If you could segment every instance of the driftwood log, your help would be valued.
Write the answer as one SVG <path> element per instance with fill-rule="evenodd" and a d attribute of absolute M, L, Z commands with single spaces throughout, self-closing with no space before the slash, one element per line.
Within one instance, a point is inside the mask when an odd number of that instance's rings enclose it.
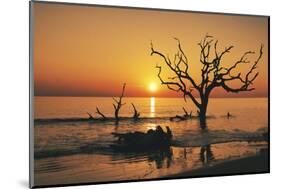
<path fill-rule="evenodd" d="M 189 115 L 188 113 L 184 107 L 182 107 L 183 111 L 184 111 L 184 115 L 177 115 L 173 117 L 170 118 L 170 121 L 174 121 L 174 119 L 181 120 L 181 121 L 189 119 L 193 118 L 192 117 L 192 110 Z"/>

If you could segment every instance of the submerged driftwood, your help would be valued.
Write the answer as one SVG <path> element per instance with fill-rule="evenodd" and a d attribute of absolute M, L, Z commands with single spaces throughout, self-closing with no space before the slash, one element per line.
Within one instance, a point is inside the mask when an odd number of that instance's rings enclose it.
<path fill-rule="evenodd" d="M 112 133 L 114 137 L 117 137 L 118 139 L 115 144 L 111 145 L 111 146 L 114 150 L 121 151 L 147 151 L 161 149 L 170 147 L 172 138 L 172 132 L 168 126 L 166 126 L 166 131 L 165 133 L 161 126 L 157 126 L 155 130 L 149 129 L 146 133 L 137 131 L 136 132 L 122 133 L 115 133 L 117 132 Z"/>
<path fill-rule="evenodd" d="M 119 98 L 118 99 L 113 97 L 114 103 L 113 102 L 114 112 L 115 123 L 117 126 L 119 122 L 121 118 L 120 116 L 119 118 L 119 112 L 122 106 L 126 104 L 127 103 L 122 103 L 122 98 L 123 100 L 126 84 L 125 82 L 123 85 L 122 92 Z M 136 121 L 138 120 L 140 116 L 140 112 L 138 112 L 134 104 L 132 103 L 131 103 L 134 110 L 134 113 L 132 118 Z M 98 107 L 96 107 L 96 114 L 100 115 L 103 121 L 104 120 L 108 120 L 108 117 L 107 117 L 100 111 Z M 89 120 L 95 120 L 93 116 L 89 113 L 87 111 L 87 113 L 89 116 Z"/>
<path fill-rule="evenodd" d="M 170 121 L 178 120 L 181 121 L 187 120 L 192 118 L 192 110 L 189 114 L 184 107 L 182 107 L 184 112 L 184 115 L 180 116 L 182 115 L 177 115 L 173 117 L 170 118 Z"/>
<path fill-rule="evenodd" d="M 92 113 L 91 115 L 88 111 L 87 113 L 89 117 L 89 120 L 94 120 L 94 117 L 92 115 Z"/>
<path fill-rule="evenodd" d="M 99 109 L 100 108 L 96 107 L 96 113 L 100 115 L 105 121 L 107 118 Z"/>
<path fill-rule="evenodd" d="M 135 121 L 139 119 L 140 115 L 140 114 L 137 110 L 134 104 L 132 103 L 131 103 L 133 107 L 134 111 L 133 119 L 135 120 Z"/>

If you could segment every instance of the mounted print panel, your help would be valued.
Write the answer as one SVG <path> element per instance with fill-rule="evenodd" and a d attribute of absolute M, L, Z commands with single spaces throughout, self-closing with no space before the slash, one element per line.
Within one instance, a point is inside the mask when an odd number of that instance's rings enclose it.
<path fill-rule="evenodd" d="M 230 14 L 167 10 L 60 3 L 41 2 L 31 1 L 30 6 L 30 126 L 30 187 L 42 187 L 167 179 L 261 173 L 269 173 L 269 16 L 236 15 Z"/>

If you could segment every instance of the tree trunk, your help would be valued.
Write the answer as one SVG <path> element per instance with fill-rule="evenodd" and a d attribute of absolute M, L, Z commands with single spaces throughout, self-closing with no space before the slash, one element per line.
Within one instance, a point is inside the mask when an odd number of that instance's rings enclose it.
<path fill-rule="evenodd" d="M 200 125 L 201 129 L 205 129 L 207 127 L 206 120 L 207 107 L 208 103 L 208 96 L 204 97 L 206 96 L 203 96 L 201 101 L 202 103 L 201 107 L 200 108 L 199 115 Z"/>
<path fill-rule="evenodd" d="M 206 108 L 204 107 L 203 106 L 200 110 L 199 115 L 200 125 L 201 129 L 205 129 L 206 127 Z"/>
<path fill-rule="evenodd" d="M 118 116 L 119 110 L 116 110 L 115 113 L 115 124 L 118 125 L 119 123 L 119 114 Z"/>

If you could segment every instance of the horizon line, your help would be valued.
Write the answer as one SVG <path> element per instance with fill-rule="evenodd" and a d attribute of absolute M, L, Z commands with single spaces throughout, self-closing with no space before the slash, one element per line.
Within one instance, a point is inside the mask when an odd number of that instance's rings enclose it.
<path fill-rule="evenodd" d="M 89 96 L 85 95 L 87 96 L 84 95 L 80 96 L 74 95 L 35 95 L 32 97 L 93 97 L 104 98 L 108 98 L 119 97 L 117 96 L 95 96 L 87 95 Z M 122 98 L 182 98 L 183 100 L 183 97 L 168 97 L 164 96 L 160 97 L 154 96 L 125 96 Z M 267 96 L 255 96 L 251 97 L 247 96 L 228 97 L 227 96 L 225 97 L 209 97 L 212 98 L 270 98 Z M 194 97 L 197 98 L 201 98 L 199 97 Z M 188 99 L 188 98 L 189 97 L 185 98 Z"/>

